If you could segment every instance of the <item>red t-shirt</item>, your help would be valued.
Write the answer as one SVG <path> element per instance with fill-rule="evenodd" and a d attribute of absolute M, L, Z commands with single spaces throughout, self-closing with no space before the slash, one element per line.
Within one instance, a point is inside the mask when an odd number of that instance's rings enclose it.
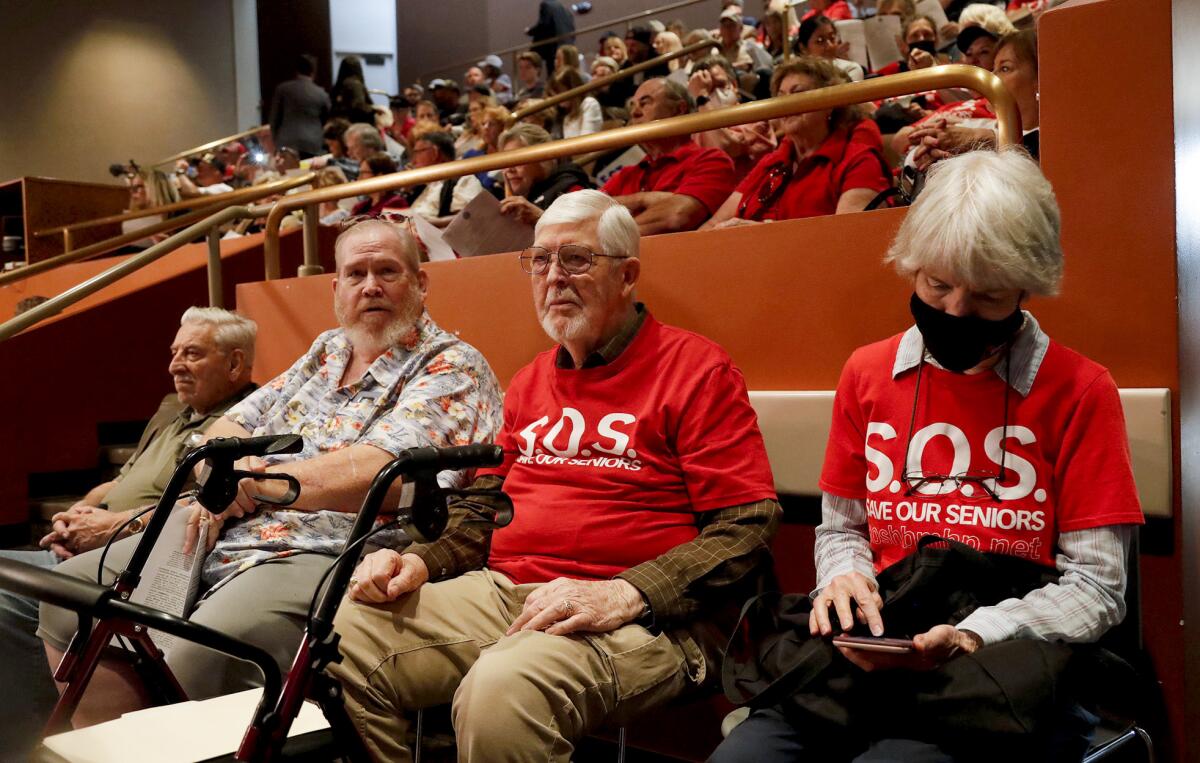
<path fill-rule="evenodd" d="M 835 398 L 833 420 L 820 482 L 822 490 L 838 496 L 866 501 L 870 542 L 877 572 L 909 555 L 922 535 L 932 534 L 963 542 L 983 552 L 1009 553 L 1052 567 L 1059 533 L 1115 524 L 1141 524 L 1143 520 L 1133 479 L 1126 431 L 1117 387 L 1106 369 L 1052 340 L 1027 397 L 1009 387 L 1004 461 L 1007 475 L 1003 483 L 989 482 L 1001 500 L 994 500 L 979 483 L 928 482 L 914 489 L 923 475 L 998 475 L 1000 461 L 1005 382 L 993 370 L 965 376 L 922 363 L 920 395 L 906 464 L 906 449 L 918 371 L 915 367 L 891 376 L 901 335 L 858 349 L 844 367 Z"/>
<path fill-rule="evenodd" d="M 619 196 L 649 191 L 669 192 L 688 195 L 698 200 L 712 214 L 723 204 L 733 190 L 735 183 L 734 163 L 727 154 L 717 148 L 703 148 L 689 141 L 677 149 L 654 159 L 647 157 L 636 164 L 625 167 L 609 179 L 602 189 L 609 196 Z"/>
<path fill-rule="evenodd" d="M 800 162 L 798 168 L 794 168 L 794 143 L 785 138 L 777 149 L 763 158 L 736 190 L 743 195 L 736 214 L 740 218 L 754 220 L 782 220 L 832 214 L 836 211 L 838 200 L 845 191 L 858 188 L 867 188 L 879 192 L 891 186 L 891 180 L 880 151 L 868 144 L 869 132 L 855 133 L 855 139 L 843 128 L 831 133 L 813 153 Z"/>
<path fill-rule="evenodd" d="M 811 17 L 820 14 L 832 20 L 849 20 L 854 18 L 853 14 L 846 0 L 836 0 L 827 7 L 824 11 L 810 10 L 804 14 L 801 20 L 806 20 Z"/>
<path fill-rule="evenodd" d="M 514 501 L 513 523 L 493 532 L 488 566 L 518 583 L 543 582 L 561 576 L 582 579 L 606 579 L 697 537 L 696 513 L 776 497 L 765 448 L 741 373 L 718 345 L 696 334 L 661 324 L 649 315 L 630 345 L 612 363 L 594 368 L 562 369 L 555 364 L 556 350 L 544 352 L 515 376 L 504 401 L 504 424 L 498 440 L 507 455 L 503 466 L 478 472 L 505 476 L 503 489 Z"/>
<path fill-rule="evenodd" d="M 991 110 L 989 102 L 983 98 L 976 98 L 945 105 L 939 108 L 932 113 L 913 123 L 912 127 L 916 128 L 921 126 L 927 121 L 938 117 L 955 116 L 966 119 L 996 119 L 995 113 Z"/>

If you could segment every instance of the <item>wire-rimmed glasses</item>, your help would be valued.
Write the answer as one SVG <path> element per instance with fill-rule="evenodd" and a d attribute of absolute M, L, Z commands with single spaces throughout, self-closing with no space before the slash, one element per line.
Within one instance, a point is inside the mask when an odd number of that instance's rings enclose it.
<path fill-rule="evenodd" d="M 606 257 L 614 259 L 626 259 L 629 255 L 612 255 L 592 251 L 583 245 L 575 244 L 564 244 L 556 250 L 549 250 L 543 247 L 531 247 L 524 250 L 519 257 L 523 272 L 532 275 L 544 275 L 549 269 L 553 258 L 557 257 L 560 268 L 567 274 L 578 275 L 587 272 L 594 265 L 596 257 Z"/>

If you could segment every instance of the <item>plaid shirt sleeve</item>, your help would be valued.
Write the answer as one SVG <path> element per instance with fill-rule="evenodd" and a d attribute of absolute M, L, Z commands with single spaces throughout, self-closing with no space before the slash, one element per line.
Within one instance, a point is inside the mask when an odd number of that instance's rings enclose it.
<path fill-rule="evenodd" d="M 773 498 L 698 514 L 701 530 L 696 538 L 618 575 L 639 589 L 646 598 L 655 621 L 687 619 L 698 612 L 704 602 L 723 589 L 738 583 L 757 568 L 782 515 L 779 505 Z M 478 511 L 488 514 L 506 507 L 505 500 L 486 496 L 471 496 L 451 504 L 449 526 L 439 539 L 431 543 L 410 545 L 406 552 L 417 554 L 427 565 L 431 583 L 486 566 L 491 526 L 476 520 Z M 504 479 L 496 474 L 477 478 L 471 487 L 477 490 L 500 490 Z"/>
<path fill-rule="evenodd" d="M 655 622 L 688 619 L 698 614 L 706 601 L 710 601 L 724 589 L 743 580 L 758 567 L 778 526 L 782 511 L 776 499 L 766 499 L 752 503 L 723 508 L 699 514 L 700 531 L 695 539 L 679 545 L 658 557 L 626 570 L 617 576 L 635 586 L 645 596 Z"/>
<path fill-rule="evenodd" d="M 410 545 L 404 553 L 414 553 L 425 562 L 432 582 L 449 578 L 484 567 L 486 563 L 492 526 L 479 519 L 479 513 L 486 515 L 507 507 L 506 499 L 489 496 L 473 495 L 452 503 L 449 508 L 449 521 L 446 529 L 438 539 L 430 543 Z M 496 475 L 486 475 L 476 479 L 471 486 L 472 490 L 500 490 L 504 479 Z"/>

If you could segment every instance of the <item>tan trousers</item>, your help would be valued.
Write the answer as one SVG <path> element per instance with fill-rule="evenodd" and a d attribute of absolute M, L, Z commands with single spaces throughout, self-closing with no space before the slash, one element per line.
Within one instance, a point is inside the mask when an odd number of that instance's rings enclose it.
<path fill-rule="evenodd" d="M 391 604 L 379 606 L 344 601 L 336 619 L 344 661 L 328 668 L 344 686 L 347 711 L 373 757 L 381 761 L 409 761 L 411 754 L 405 743 L 408 724 L 403 713 L 450 702 L 460 761 L 569 761 L 576 741 L 605 724 L 620 724 L 641 712 L 672 699 L 691 687 L 700 666 L 687 664 L 683 650 L 666 636 L 631 623 L 610 633 L 556 636 L 534 631 L 503 636 L 536 584 L 515 585 L 502 575 L 485 570 L 427 585 Z"/>

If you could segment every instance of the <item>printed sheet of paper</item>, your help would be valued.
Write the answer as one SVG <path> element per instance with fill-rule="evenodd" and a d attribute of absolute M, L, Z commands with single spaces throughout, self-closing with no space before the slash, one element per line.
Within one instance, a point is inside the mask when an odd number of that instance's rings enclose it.
<path fill-rule="evenodd" d="M 890 15 L 876 16 L 863 20 L 863 28 L 871 69 L 876 70 L 902 58 L 897 41 L 901 32 L 901 22 L 899 17 Z"/>
<path fill-rule="evenodd" d="M 409 218 L 413 223 L 419 238 L 426 248 L 430 261 L 444 261 L 457 259 L 454 249 L 444 240 L 444 232 L 419 214 L 410 214 Z"/>
<path fill-rule="evenodd" d="M 858 63 L 865 69 L 869 68 L 867 45 L 863 20 L 854 19 L 852 20 L 839 20 L 834 22 L 841 38 L 845 42 L 849 43 L 849 50 L 847 58 Z"/>
<path fill-rule="evenodd" d="M 916 16 L 927 16 L 935 22 L 939 41 L 937 46 L 939 50 L 947 46 L 955 40 L 942 38 L 941 30 L 949 21 L 944 9 L 938 0 L 920 0 L 916 4 Z"/>
<path fill-rule="evenodd" d="M 159 763 L 190 763 L 236 752 L 261 696 L 261 689 L 250 690 L 202 701 L 191 701 L 129 713 L 116 720 L 47 737 L 44 746 L 69 763 L 124 763 L 128 761 L 155 761 Z M 289 738 L 329 727 L 319 707 L 306 701 L 289 732 Z"/>
<path fill-rule="evenodd" d="M 500 203 L 492 194 L 485 191 L 476 195 L 458 214 L 444 231 L 444 239 L 460 256 L 467 257 L 521 251 L 533 244 L 533 226 L 500 212 Z"/>
<path fill-rule="evenodd" d="M 130 597 L 130 601 L 184 618 L 196 600 L 204 561 L 206 554 L 194 552 L 186 555 L 182 550 L 187 528 L 187 520 L 193 510 L 176 503 L 143 569 L 141 581 Z M 152 629 L 149 634 L 161 650 L 167 653 L 176 642 L 177 638 Z M 201 538 L 206 530 L 202 519 Z"/>

